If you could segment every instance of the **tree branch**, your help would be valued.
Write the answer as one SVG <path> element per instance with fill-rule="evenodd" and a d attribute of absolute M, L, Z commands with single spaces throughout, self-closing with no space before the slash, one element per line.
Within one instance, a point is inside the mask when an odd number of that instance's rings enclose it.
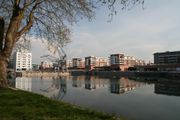
<path fill-rule="evenodd" d="M 26 32 L 32 27 L 33 23 L 33 17 L 34 19 L 33 14 L 34 13 L 30 13 L 29 16 L 28 21 L 27 19 L 27 24 L 18 32 L 16 37 L 17 37 L 16 41 L 17 40 L 18 42 L 18 38 L 22 35 Z"/>
<path fill-rule="evenodd" d="M 33 24 L 34 16 L 34 11 L 35 11 L 37 7 L 41 2 L 37 1 L 36 3 L 31 10 L 28 17 L 27 24 L 18 32 L 16 37 L 18 38 L 16 40 L 17 42 L 20 37 L 22 35 L 28 31 L 29 31 Z"/>
<path fill-rule="evenodd" d="M 36 0 L 32 0 L 32 1 L 28 3 L 24 2 L 24 9 L 28 7 L 29 6 L 30 6 L 34 3 L 35 3 Z"/>

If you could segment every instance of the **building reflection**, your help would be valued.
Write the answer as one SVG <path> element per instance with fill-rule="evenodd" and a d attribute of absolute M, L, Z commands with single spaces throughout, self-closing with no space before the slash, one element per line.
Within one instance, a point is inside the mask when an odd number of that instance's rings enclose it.
<path fill-rule="evenodd" d="M 96 82 L 94 77 L 90 76 L 86 76 L 85 79 L 85 89 L 91 90 L 96 89 Z"/>
<path fill-rule="evenodd" d="M 54 78 L 53 76 L 52 83 L 48 88 L 44 89 L 39 89 L 47 95 L 45 96 L 47 96 L 53 99 L 58 99 L 60 100 L 64 98 L 67 92 L 67 84 L 66 79 L 68 78 L 64 77 L 61 76 L 59 77 Z"/>
<path fill-rule="evenodd" d="M 100 88 L 107 86 L 107 83 L 106 85 L 105 80 L 102 79 L 97 77 L 91 76 L 86 76 L 85 79 L 85 89 L 92 90 Z"/>
<path fill-rule="evenodd" d="M 72 86 L 74 87 L 78 87 L 76 88 L 81 87 L 83 86 L 83 82 L 85 78 L 84 76 L 73 76 L 72 81 Z"/>
<path fill-rule="evenodd" d="M 78 88 L 90 90 L 95 90 L 103 88 L 109 88 L 110 93 L 117 94 L 122 94 L 126 92 L 131 91 L 141 86 L 146 84 L 145 82 L 130 80 L 127 78 L 122 77 L 120 78 L 100 78 L 96 76 L 67 76 L 60 76 L 58 77 L 49 77 L 33 78 L 33 82 L 32 83 L 32 78 L 20 77 L 22 78 L 16 78 L 15 86 L 20 89 L 28 91 L 30 91 L 42 94 L 48 97 L 55 99 L 63 99 L 67 93 L 67 85 L 69 82 L 67 84 L 67 81 L 71 79 L 70 83 L 74 88 Z M 168 84 L 156 83 L 155 86 L 155 93 L 162 94 L 173 94 L 180 95 L 180 84 L 174 84 L 170 85 Z"/>
<path fill-rule="evenodd" d="M 143 83 L 136 81 L 130 80 L 127 78 L 121 77 L 123 78 L 110 78 L 112 79 L 105 78 L 101 78 L 94 76 L 73 76 L 72 79 L 72 87 L 79 88 L 84 88 L 88 90 L 94 90 L 99 88 L 108 87 L 109 85 L 110 89 L 110 92 L 116 94 L 120 94 L 124 93 L 128 91 L 134 90 L 135 88 L 140 87 L 140 86 L 145 83 Z"/>
<path fill-rule="evenodd" d="M 63 99 L 67 92 L 67 77 L 63 76 L 60 76 L 59 78 L 60 84 L 60 88 L 58 96 L 58 99 Z"/>
<path fill-rule="evenodd" d="M 15 87 L 22 90 L 33 92 L 45 95 L 46 96 L 53 99 L 63 99 L 65 96 L 67 92 L 67 81 L 66 83 L 67 78 L 65 77 L 43 77 L 37 78 L 32 81 L 33 78 L 23 77 L 17 77 L 15 80 Z"/>
<path fill-rule="evenodd" d="M 22 90 L 28 91 L 32 91 L 32 78 L 21 77 L 17 77 L 15 80 L 15 87 Z"/>
<path fill-rule="evenodd" d="M 123 78 L 117 79 L 119 78 L 111 78 L 110 81 L 110 92 L 116 94 L 121 94 L 126 92 L 129 91 L 136 89 L 136 88 L 141 86 L 141 83 L 140 82 L 132 81 L 127 78 L 121 77 Z"/>
<path fill-rule="evenodd" d="M 101 88 L 107 86 L 107 85 L 104 80 L 105 79 L 97 78 L 99 77 L 89 76 L 74 76 L 70 79 L 72 79 L 72 87 L 81 88 L 83 88 L 89 90 L 94 90 L 98 88 Z"/>
<path fill-rule="evenodd" d="M 153 91 L 157 94 L 172 95 L 176 96 L 180 96 L 180 83 L 179 82 L 175 82 L 175 83 L 171 81 L 172 82 L 165 83 L 167 82 L 162 83 L 164 82 L 159 83 L 155 83 L 155 84 L 154 88 L 155 86 L 154 90 L 156 91 Z"/>

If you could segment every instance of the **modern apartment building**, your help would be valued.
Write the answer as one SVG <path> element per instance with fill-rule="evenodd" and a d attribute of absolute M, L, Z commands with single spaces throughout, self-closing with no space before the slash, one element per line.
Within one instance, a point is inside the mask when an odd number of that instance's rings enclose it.
<path fill-rule="evenodd" d="M 128 70 L 129 67 L 134 67 L 136 65 L 145 65 L 145 61 L 137 59 L 132 56 L 126 56 L 123 54 L 114 54 L 110 55 L 110 66 L 112 70 L 119 70 L 124 71 Z"/>
<path fill-rule="evenodd" d="M 101 57 L 97 57 L 96 62 L 96 67 L 102 67 L 110 65 L 109 64 L 109 60 L 106 58 Z"/>
<path fill-rule="evenodd" d="M 109 63 L 108 59 L 102 57 L 98 57 L 90 56 L 89 57 L 85 57 L 85 67 L 87 70 L 91 70 L 95 68 L 96 67 L 102 67 L 110 65 L 109 64 Z"/>
<path fill-rule="evenodd" d="M 67 60 L 66 64 L 67 68 L 72 68 L 73 66 L 72 60 Z"/>
<path fill-rule="evenodd" d="M 80 58 L 73 58 L 72 61 L 72 67 L 76 69 L 84 68 L 85 67 L 84 63 L 85 63 L 84 59 Z"/>
<path fill-rule="evenodd" d="M 169 52 L 162 52 L 158 53 L 160 52 L 154 53 L 154 64 L 180 64 L 180 51 L 175 51 L 171 52 L 167 51 Z"/>
<path fill-rule="evenodd" d="M 123 55 L 125 54 L 111 54 L 110 57 L 110 61 L 111 69 L 114 70 L 119 70 L 123 71 L 127 70 L 130 65 L 128 64 L 132 63 L 132 60 L 130 59 L 134 59 L 128 56 Z"/>
<path fill-rule="evenodd" d="M 111 54 L 110 57 L 110 62 L 111 66 L 116 65 L 123 65 L 124 63 L 124 54 Z"/>
<path fill-rule="evenodd" d="M 15 51 L 14 57 L 13 61 L 14 59 L 14 65 L 15 71 L 19 72 L 22 71 L 27 71 L 32 70 L 32 53 L 31 53 L 26 50 L 20 50 L 16 52 Z"/>
<path fill-rule="evenodd" d="M 85 57 L 85 69 L 90 70 L 94 69 L 94 68 L 96 65 L 96 59 L 98 59 L 94 56 L 88 56 L 90 57 Z"/>

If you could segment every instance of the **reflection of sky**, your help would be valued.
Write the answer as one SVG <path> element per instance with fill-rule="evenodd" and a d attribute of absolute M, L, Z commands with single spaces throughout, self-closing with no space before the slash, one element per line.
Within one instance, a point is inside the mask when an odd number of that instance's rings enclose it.
<path fill-rule="evenodd" d="M 158 120 L 179 120 L 180 118 L 179 114 L 180 108 L 180 97 L 175 96 L 171 96 L 159 94 L 155 94 L 154 91 L 155 84 L 148 84 L 145 82 L 140 82 L 123 78 L 117 79 L 113 78 L 113 79 L 93 77 L 88 77 L 82 76 L 78 77 L 76 76 L 75 78 L 71 77 L 51 78 L 40 78 L 24 79 L 26 78 L 16 80 L 18 85 L 19 86 L 23 86 L 22 88 L 26 88 L 24 86 L 31 86 L 32 93 L 34 92 L 45 95 L 45 96 L 56 99 L 62 99 L 62 100 L 70 103 L 80 105 L 78 106 L 88 107 L 122 116 L 125 116 L 125 118 L 135 120 L 153 120 L 151 119 Z M 118 90 L 125 89 L 123 93 L 119 94 L 111 94 L 111 86 L 113 85 L 117 86 Z M 99 86 L 92 90 L 85 89 L 85 84 Z M 178 83 L 171 85 L 170 90 L 171 90 L 173 86 L 178 89 Z M 166 88 L 169 86 L 162 83 L 161 88 L 164 84 Z M 76 84 L 78 86 L 72 86 Z"/>
<path fill-rule="evenodd" d="M 180 19 L 180 13 L 179 15 L 180 7 L 180 1 L 178 0 L 145 0 L 145 6 L 144 4 L 145 9 L 143 11 L 141 5 L 135 7 L 131 10 L 119 11 L 117 16 L 114 17 L 112 22 L 109 23 L 105 22 L 109 19 L 107 14 L 108 14 L 107 10 L 103 9 L 103 8 L 97 11 L 96 19 L 91 22 L 87 22 L 87 20 L 81 20 L 78 24 L 73 26 L 72 43 L 67 46 L 67 52 L 69 58 L 74 57 L 83 57 L 91 55 L 106 57 L 113 53 L 124 53 L 128 55 L 132 55 L 139 58 L 152 61 L 153 56 L 151 55 L 155 52 L 168 51 L 175 50 L 179 50 L 180 44 L 180 33 L 179 35 L 180 27 L 179 23 Z M 34 39 L 32 48 L 33 56 L 33 62 L 37 62 L 41 61 L 40 56 L 46 53 L 47 51 L 45 47 L 39 48 L 42 44 Z"/>

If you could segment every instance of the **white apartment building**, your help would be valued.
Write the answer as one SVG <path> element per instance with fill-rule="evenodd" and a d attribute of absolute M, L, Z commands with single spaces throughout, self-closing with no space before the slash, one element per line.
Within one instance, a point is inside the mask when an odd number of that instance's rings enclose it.
<path fill-rule="evenodd" d="M 110 65 L 109 64 L 109 60 L 106 58 L 101 57 L 97 57 L 96 60 L 96 67 L 102 67 Z"/>
<path fill-rule="evenodd" d="M 14 57 L 14 65 L 15 71 L 19 72 L 22 71 L 27 71 L 32 70 L 32 53 L 29 52 L 25 50 L 22 50 L 15 52 Z"/>

